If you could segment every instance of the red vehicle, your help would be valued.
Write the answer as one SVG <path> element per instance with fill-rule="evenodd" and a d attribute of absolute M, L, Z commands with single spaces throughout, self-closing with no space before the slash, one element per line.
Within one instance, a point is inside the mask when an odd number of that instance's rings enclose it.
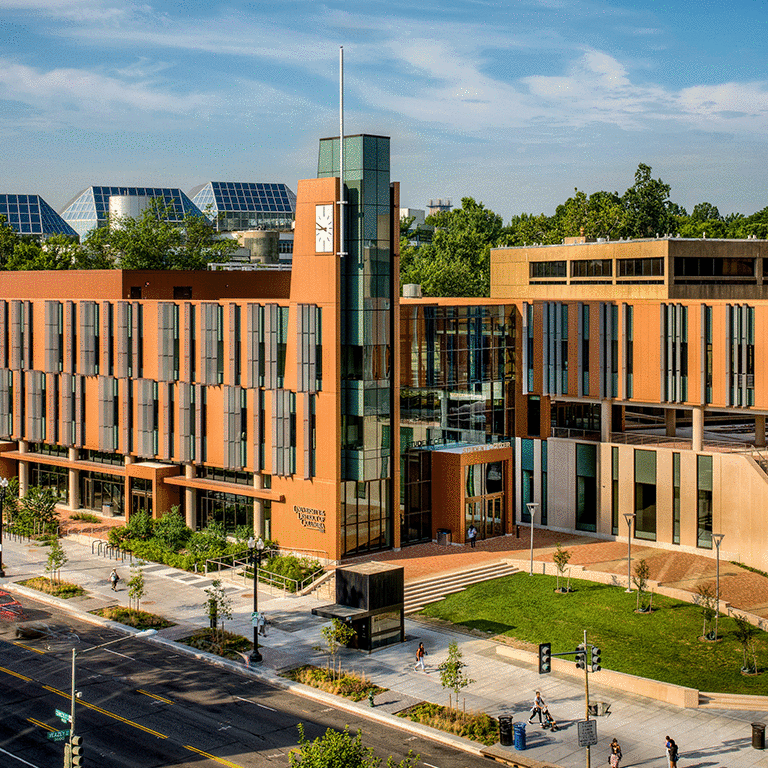
<path fill-rule="evenodd" d="M 24 611 L 22 606 L 17 599 L 16 599 L 6 591 L 0 590 L 0 618 L 7 619 L 19 619 L 24 617 Z"/>

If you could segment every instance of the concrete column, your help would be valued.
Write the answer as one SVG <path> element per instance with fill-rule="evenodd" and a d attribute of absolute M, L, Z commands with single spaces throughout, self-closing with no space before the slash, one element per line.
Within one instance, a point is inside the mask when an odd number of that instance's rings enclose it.
<path fill-rule="evenodd" d="M 766 419 L 765 415 L 757 415 L 755 418 L 755 445 L 759 447 L 766 447 L 766 434 L 765 430 L 766 424 Z"/>
<path fill-rule="evenodd" d="M 699 407 L 694 407 L 692 410 L 692 450 L 695 452 L 701 452 L 703 448 L 704 414 L 703 408 Z"/>
<path fill-rule="evenodd" d="M 71 510 L 75 510 L 79 509 L 81 504 L 79 484 L 80 476 L 80 472 L 75 469 L 69 469 L 68 485 L 69 487 L 69 506 Z M 75 448 L 69 448 L 68 455 L 68 460 L 73 462 L 78 460 L 78 450 Z"/>
<path fill-rule="evenodd" d="M 19 493 L 20 497 L 25 496 L 29 488 L 29 464 L 25 461 L 19 461 L 18 467 Z M 20 440 L 18 443 L 18 451 L 23 454 L 28 452 L 28 442 L 24 440 Z"/>
<path fill-rule="evenodd" d="M 195 531 L 196 523 L 196 490 L 193 488 L 184 488 L 185 510 L 185 521 L 187 526 Z M 196 476 L 195 468 L 193 464 L 185 464 L 185 478 L 192 479 Z"/>
<path fill-rule="evenodd" d="M 665 409 L 666 436 L 671 437 L 676 436 L 676 409 Z"/>
<path fill-rule="evenodd" d="M 254 499 L 253 508 L 253 529 L 255 538 L 263 537 L 265 532 L 264 510 L 263 501 L 260 499 Z M 254 488 L 262 490 L 263 484 L 262 476 L 260 472 L 254 472 Z"/>
<path fill-rule="evenodd" d="M 601 442 L 610 442 L 612 429 L 612 402 L 609 400 L 601 400 Z"/>

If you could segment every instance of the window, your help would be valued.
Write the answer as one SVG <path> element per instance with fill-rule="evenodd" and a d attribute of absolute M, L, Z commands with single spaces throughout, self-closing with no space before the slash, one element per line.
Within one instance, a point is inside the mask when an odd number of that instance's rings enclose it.
<path fill-rule="evenodd" d="M 581 349 L 582 387 L 582 396 L 589 396 L 589 373 L 590 365 L 589 344 L 590 332 L 589 334 L 590 312 L 590 308 L 587 303 L 582 306 L 582 328 Z"/>
<path fill-rule="evenodd" d="M 596 470 L 597 456 L 595 445 L 576 443 L 576 517 L 575 526 L 576 530 L 596 532 L 597 528 L 597 474 Z"/>
<path fill-rule="evenodd" d="M 664 258 L 646 258 L 644 259 L 634 258 L 628 259 L 617 259 L 617 277 L 633 277 L 660 276 L 664 275 Z"/>
<path fill-rule="evenodd" d="M 571 268 L 571 278 L 598 277 L 608 277 L 612 276 L 612 261 L 609 259 L 592 259 L 590 260 L 574 260 L 570 262 Z"/>
<path fill-rule="evenodd" d="M 680 453 L 675 452 L 672 456 L 673 462 L 673 496 L 672 503 L 673 519 L 672 544 L 680 544 L 680 493 L 681 489 L 680 482 Z"/>
<path fill-rule="evenodd" d="M 656 451 L 635 450 L 635 538 L 656 541 Z"/>
<path fill-rule="evenodd" d="M 612 470 L 612 529 L 611 531 L 613 535 L 618 535 L 619 529 L 619 515 L 620 511 L 619 494 L 619 448 L 614 446 L 611 450 Z"/>
<path fill-rule="evenodd" d="M 713 463 L 712 456 L 698 455 L 697 460 L 697 547 L 711 549 L 712 545 L 713 515 L 712 510 L 712 485 Z"/>
<path fill-rule="evenodd" d="M 566 267 L 566 261 L 529 262 L 530 278 L 534 279 L 539 278 L 567 278 Z"/>

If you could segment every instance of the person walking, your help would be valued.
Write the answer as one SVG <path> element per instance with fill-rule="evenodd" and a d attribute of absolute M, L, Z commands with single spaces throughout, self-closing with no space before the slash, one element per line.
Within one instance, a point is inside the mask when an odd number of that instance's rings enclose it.
<path fill-rule="evenodd" d="M 426 671 L 425 666 L 424 659 L 426 652 L 423 642 L 420 642 L 416 652 L 416 665 L 413 671 L 417 671 L 419 668 L 423 671 Z"/>
<path fill-rule="evenodd" d="M 536 691 L 530 716 L 528 723 L 532 723 L 536 715 L 538 715 L 539 723 L 543 726 L 542 715 L 542 711 L 546 709 L 546 705 L 541 695 L 540 691 Z"/>
<path fill-rule="evenodd" d="M 262 636 L 266 637 L 267 634 L 266 629 L 267 621 L 266 616 L 264 612 L 259 612 L 257 620 L 257 624 L 258 634 Z"/>
<path fill-rule="evenodd" d="M 677 768 L 678 754 L 678 747 L 675 741 L 670 736 L 666 736 L 666 744 L 665 744 L 667 756 L 669 763 L 669 768 Z"/>
<path fill-rule="evenodd" d="M 475 548 L 476 544 L 477 535 L 478 531 L 474 524 L 471 524 L 467 531 L 467 537 L 469 541 L 471 548 Z"/>
<path fill-rule="evenodd" d="M 116 569 L 112 569 L 109 579 L 111 583 L 111 587 L 112 591 L 116 591 L 119 580 L 119 576 L 116 571 Z"/>
<path fill-rule="evenodd" d="M 610 744 L 610 751 L 609 762 L 610 768 L 620 768 L 620 763 L 622 756 L 621 748 L 616 738 L 614 738 Z"/>

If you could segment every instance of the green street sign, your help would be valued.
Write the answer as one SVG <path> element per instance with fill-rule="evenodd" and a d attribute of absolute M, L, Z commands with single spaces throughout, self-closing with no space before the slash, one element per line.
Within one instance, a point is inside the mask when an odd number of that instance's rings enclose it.
<path fill-rule="evenodd" d="M 69 736 L 71 731 L 69 729 L 65 730 L 53 731 L 47 734 L 48 739 L 55 741 L 65 741 Z"/>
<path fill-rule="evenodd" d="M 58 709 L 56 709 L 55 712 L 56 715 L 62 722 L 67 723 L 71 722 L 71 714 Z"/>

